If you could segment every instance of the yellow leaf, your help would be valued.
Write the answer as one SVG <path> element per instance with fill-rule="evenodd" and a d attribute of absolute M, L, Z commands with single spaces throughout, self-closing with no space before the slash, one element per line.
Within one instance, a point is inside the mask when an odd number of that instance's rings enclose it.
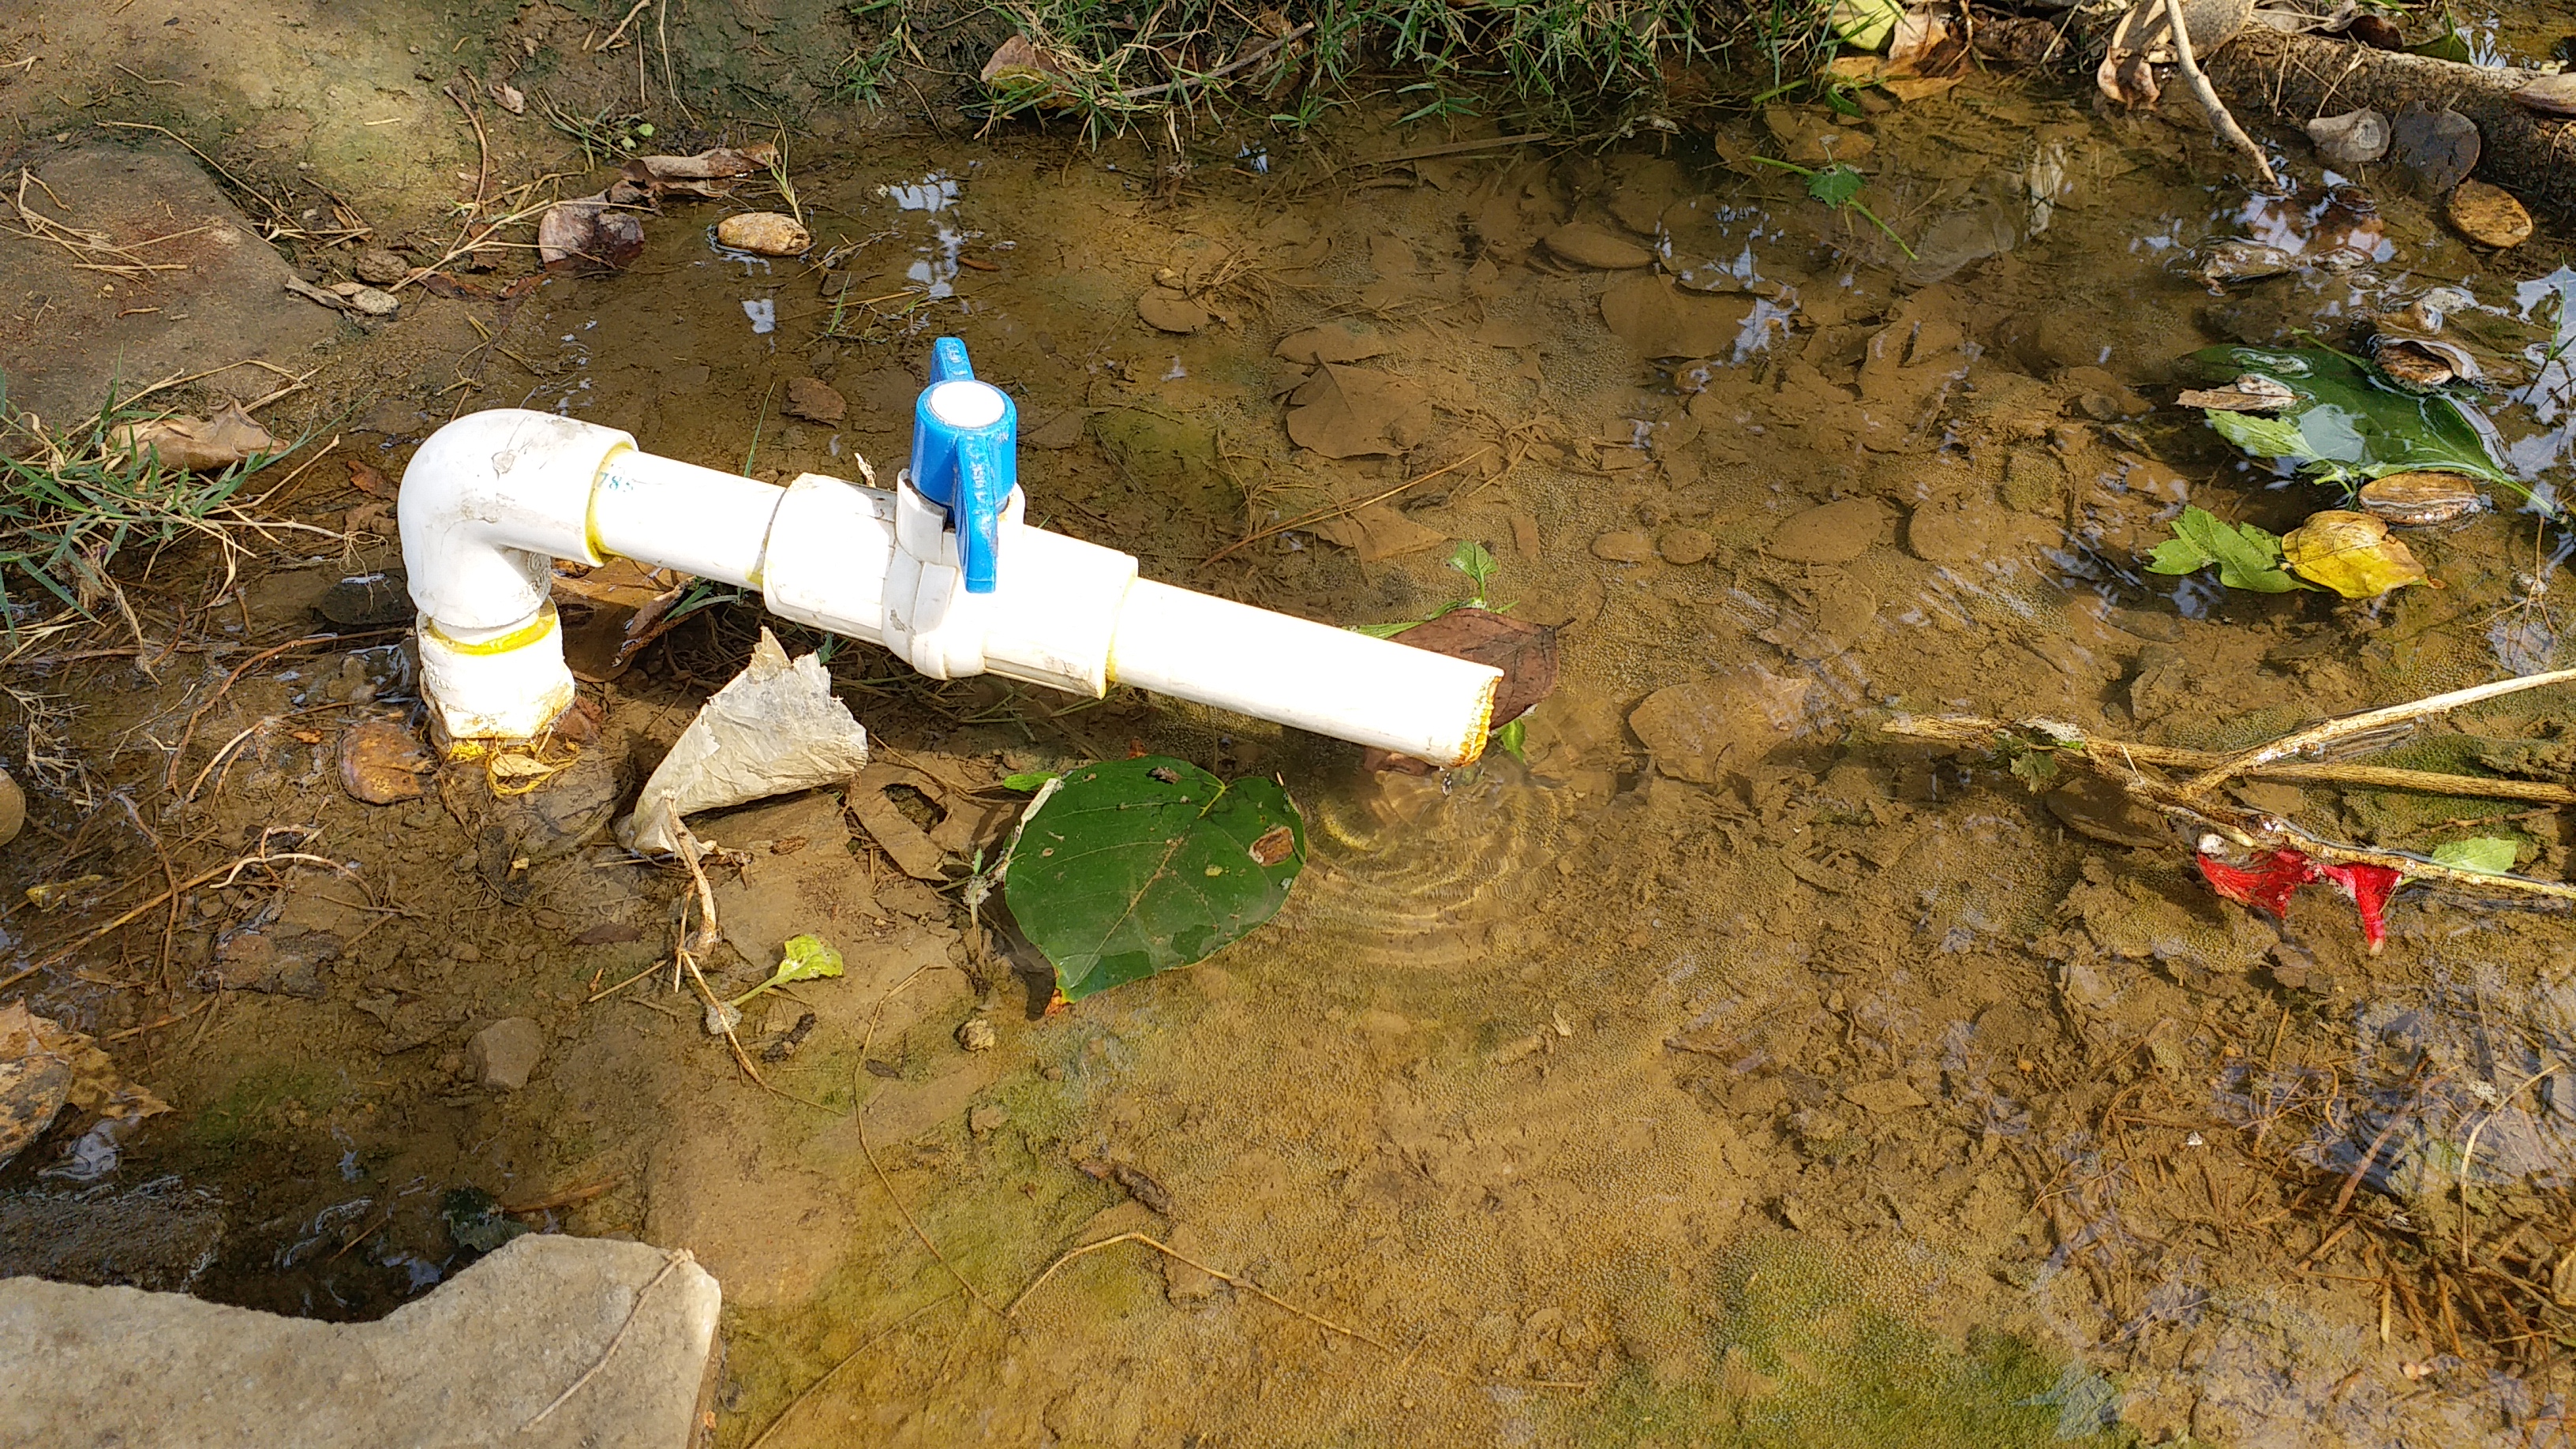
<path fill-rule="evenodd" d="M 2283 556 L 2291 571 L 2351 599 L 2372 598 L 2403 586 L 2427 582 L 2427 573 L 2402 541 L 2390 537 L 2387 522 L 2368 514 L 2330 509 L 2314 515 L 2282 539 Z"/>

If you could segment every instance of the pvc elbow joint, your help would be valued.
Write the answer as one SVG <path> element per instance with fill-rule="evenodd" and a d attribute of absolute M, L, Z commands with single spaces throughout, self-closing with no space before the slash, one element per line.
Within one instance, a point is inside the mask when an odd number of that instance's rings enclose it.
<path fill-rule="evenodd" d="M 531 410 L 504 409 L 472 414 L 448 424 L 423 443 L 406 469 L 397 505 L 405 568 L 419 616 L 421 682 L 438 728 L 450 739 L 529 738 L 541 733 L 573 702 L 574 682 L 563 658 L 560 625 L 549 598 L 553 558 L 604 563 L 591 541 L 589 519 L 593 485 L 612 456 L 635 445 L 623 432 Z"/>

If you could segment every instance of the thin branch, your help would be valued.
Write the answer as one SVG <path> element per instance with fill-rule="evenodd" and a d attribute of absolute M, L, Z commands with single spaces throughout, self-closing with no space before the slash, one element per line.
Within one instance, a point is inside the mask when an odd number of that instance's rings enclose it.
<path fill-rule="evenodd" d="M 2217 94 L 2214 86 L 2197 62 L 2186 24 L 2182 0 L 2163 0 L 2179 67 L 2218 138 L 2239 148 L 2252 161 L 2265 187 L 2277 189 L 2279 182 L 2260 146 L 2247 135 Z"/>

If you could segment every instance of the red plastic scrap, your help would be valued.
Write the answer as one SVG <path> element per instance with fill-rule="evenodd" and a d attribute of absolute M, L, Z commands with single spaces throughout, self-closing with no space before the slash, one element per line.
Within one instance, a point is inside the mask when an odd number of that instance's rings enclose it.
<path fill-rule="evenodd" d="M 2383 948 L 2386 937 L 2385 910 L 2390 896 L 2404 878 L 2396 868 L 2366 864 L 2337 865 L 2317 862 L 2299 850 L 2283 848 L 2258 854 L 2242 867 L 2205 853 L 2194 856 L 2204 878 L 2220 896 L 2282 917 L 2295 889 L 2309 883 L 2330 882 L 2356 905 L 2367 947 L 2375 955 Z"/>
<path fill-rule="evenodd" d="M 2394 868 L 2367 864 L 2337 865 L 2318 864 L 2315 868 L 2321 878 L 2332 881 L 2357 907 L 2367 948 L 2374 956 L 2382 950 L 2386 938 L 2385 911 L 2387 900 L 2403 879 L 2402 873 Z"/>
<path fill-rule="evenodd" d="M 2297 887 L 2322 879 L 2314 862 L 2302 852 L 2284 848 L 2253 857 L 2249 866 L 2239 867 L 2205 853 L 2195 856 L 2202 874 L 2217 893 L 2228 899 L 2266 911 L 2276 917 L 2284 914 L 2290 897 Z"/>

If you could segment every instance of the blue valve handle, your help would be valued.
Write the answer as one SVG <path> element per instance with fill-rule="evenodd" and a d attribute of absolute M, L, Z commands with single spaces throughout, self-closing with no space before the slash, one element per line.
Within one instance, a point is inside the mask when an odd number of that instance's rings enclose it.
<path fill-rule="evenodd" d="M 998 579 L 998 532 L 1003 509 L 1016 486 L 1016 406 L 1005 392 L 975 379 L 963 341 L 944 336 L 933 343 L 929 383 L 917 399 L 909 479 L 924 499 L 945 508 L 956 537 L 966 592 L 980 594 L 995 592 Z"/>

